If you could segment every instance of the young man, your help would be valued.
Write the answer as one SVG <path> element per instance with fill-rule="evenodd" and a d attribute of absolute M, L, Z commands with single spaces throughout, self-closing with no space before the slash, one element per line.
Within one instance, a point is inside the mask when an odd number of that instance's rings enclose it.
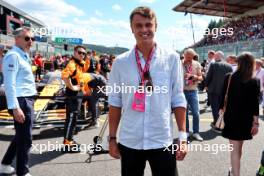
<path fill-rule="evenodd" d="M 90 65 L 87 72 L 89 73 L 93 73 L 98 74 L 100 73 L 100 68 L 98 58 L 95 51 L 93 49 L 89 57 Z"/>
<path fill-rule="evenodd" d="M 153 175 L 158 176 L 177 176 L 176 159 L 183 160 L 186 154 L 186 121 L 185 117 L 186 111 L 186 102 L 183 91 L 183 75 L 182 64 L 178 54 L 172 51 L 167 51 L 160 48 L 154 41 L 154 37 L 157 27 L 157 20 L 154 12 L 149 7 L 139 7 L 134 9 L 130 16 L 130 23 L 132 32 L 135 36 L 136 42 L 135 48 L 117 57 L 113 65 L 109 78 L 109 86 L 121 88 L 131 88 L 132 91 L 114 91 L 109 94 L 109 102 L 110 106 L 109 117 L 109 152 L 112 157 L 121 159 L 122 176 L 143 176 L 146 161 L 149 161 Z M 177 150 L 177 153 L 171 151 L 173 140 L 172 128 L 173 126 L 173 119 L 170 111 L 174 112 L 179 131 L 179 144 L 182 150 Z M 116 134 L 119 126 L 119 139 L 117 143 Z M 163 88 L 167 90 L 164 91 L 158 91 Z"/>
<path fill-rule="evenodd" d="M 83 59 L 85 58 L 86 52 L 86 48 L 80 45 L 79 45 L 74 48 L 74 54 L 64 70 L 62 72 L 62 78 L 65 83 L 66 87 L 66 94 L 67 98 L 66 103 L 66 120 L 64 130 L 64 139 L 63 143 L 65 144 L 64 152 L 80 152 L 79 145 L 73 140 L 73 136 L 74 130 L 76 126 L 76 123 L 81 106 L 82 100 L 81 98 L 73 98 L 76 96 L 81 96 L 83 95 L 81 89 L 80 80 L 83 73 L 87 71 L 89 66 L 89 62 L 85 62 Z"/>
<path fill-rule="evenodd" d="M 32 72 L 31 65 L 31 61 L 28 53 L 33 43 L 34 39 L 32 31 L 28 28 L 24 27 L 23 28 L 19 28 L 14 31 L 15 41 L 15 45 L 5 56 L 3 60 L 3 70 L 5 91 L 9 113 L 13 115 L 14 119 L 15 132 L 15 136 L 12 141 L 4 157 L 0 166 L 0 173 L 9 174 L 14 173 L 14 168 L 11 167 L 11 164 L 15 157 L 17 162 L 16 165 L 16 174 L 19 176 L 30 176 L 29 171 L 28 164 L 29 154 L 32 142 L 32 137 L 31 133 L 32 129 L 32 125 L 34 120 L 34 98 L 33 96 L 37 94 L 34 76 Z"/>

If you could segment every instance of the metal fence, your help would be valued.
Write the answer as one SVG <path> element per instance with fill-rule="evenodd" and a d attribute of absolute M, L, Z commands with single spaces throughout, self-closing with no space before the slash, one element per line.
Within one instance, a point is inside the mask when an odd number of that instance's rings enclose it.
<path fill-rule="evenodd" d="M 216 51 L 220 50 L 224 52 L 225 54 L 225 56 L 230 55 L 238 55 L 243 52 L 247 51 L 252 53 L 256 58 L 259 58 L 264 56 L 264 39 L 258 39 L 260 40 L 247 41 L 232 43 L 217 45 L 208 46 L 195 48 L 195 50 L 199 55 L 199 61 L 202 61 L 203 59 L 207 59 L 207 55 L 209 50 L 214 50 Z"/>

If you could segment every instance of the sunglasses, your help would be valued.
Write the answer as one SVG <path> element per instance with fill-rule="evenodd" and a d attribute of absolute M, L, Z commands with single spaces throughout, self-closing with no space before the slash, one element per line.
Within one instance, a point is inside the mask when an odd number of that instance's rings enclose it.
<path fill-rule="evenodd" d="M 26 36 L 24 39 L 27 43 L 29 40 L 34 41 L 35 41 L 35 38 L 33 37 Z"/>
<path fill-rule="evenodd" d="M 85 52 L 79 51 L 78 50 L 78 54 L 81 55 L 81 54 L 85 56 L 87 54 Z"/>
<path fill-rule="evenodd" d="M 148 91 L 152 91 L 153 87 L 152 79 L 150 75 L 150 72 L 148 71 L 146 71 L 143 76 L 144 76 L 144 78 L 146 81 L 146 86 Z"/>

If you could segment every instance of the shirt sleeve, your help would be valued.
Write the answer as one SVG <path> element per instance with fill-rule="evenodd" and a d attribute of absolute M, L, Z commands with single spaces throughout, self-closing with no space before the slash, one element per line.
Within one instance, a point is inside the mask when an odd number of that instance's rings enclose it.
<path fill-rule="evenodd" d="M 62 78 L 63 79 L 71 77 L 69 76 L 73 74 L 73 73 L 76 69 L 75 64 L 71 62 L 70 61 L 62 72 L 61 74 Z"/>
<path fill-rule="evenodd" d="M 16 95 L 16 79 L 19 67 L 18 58 L 18 56 L 14 54 L 11 54 L 4 58 L 3 63 L 3 67 L 4 83 L 5 93 L 7 101 L 8 109 L 14 109 L 19 108 L 19 104 Z"/>
<path fill-rule="evenodd" d="M 202 67 L 200 63 L 198 61 L 197 64 L 197 75 L 200 76 L 202 75 Z"/>
<path fill-rule="evenodd" d="M 122 96 L 121 92 L 114 91 L 114 87 L 120 86 L 121 87 L 120 73 L 119 70 L 120 69 L 118 65 L 119 63 L 117 59 L 113 64 L 112 67 L 112 69 L 109 75 L 109 80 L 108 85 L 106 89 L 106 92 L 108 96 L 108 100 L 110 105 L 117 107 L 122 107 Z"/>
<path fill-rule="evenodd" d="M 178 107 L 182 107 L 186 108 L 186 101 L 185 96 L 183 90 L 184 86 L 183 75 L 183 68 L 182 64 L 178 55 L 175 55 L 174 62 L 172 70 L 172 90 L 171 107 L 173 108 Z"/>

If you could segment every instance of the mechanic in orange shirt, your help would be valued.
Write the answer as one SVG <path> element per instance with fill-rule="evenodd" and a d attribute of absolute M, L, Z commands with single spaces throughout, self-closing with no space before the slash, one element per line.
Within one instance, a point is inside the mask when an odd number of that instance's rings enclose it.
<path fill-rule="evenodd" d="M 92 121 L 90 125 L 96 127 L 94 128 L 99 128 L 99 125 L 98 120 L 100 115 L 99 104 L 99 98 L 106 98 L 106 86 L 107 82 L 104 76 L 98 74 L 90 73 L 83 73 L 81 78 L 81 82 L 83 86 L 82 89 L 83 92 L 85 96 L 84 101 L 86 101 L 87 99 L 88 103 L 89 111 L 91 111 Z M 104 106 L 105 109 L 108 105 L 106 100 Z"/>
<path fill-rule="evenodd" d="M 76 143 L 73 139 L 73 135 L 80 109 L 81 108 L 82 98 L 73 98 L 76 96 L 83 96 L 83 91 L 81 91 L 81 81 L 80 81 L 82 74 L 88 70 L 89 66 L 89 61 L 86 57 L 86 48 L 83 46 L 79 45 L 75 47 L 74 48 L 74 54 L 65 68 L 62 72 L 62 78 L 65 83 L 66 87 L 66 120 L 64 130 L 64 139 L 63 143 L 65 144 L 64 151 L 64 152 L 68 152 L 72 153 L 77 152 L 75 153 L 80 152 L 80 145 Z"/>

